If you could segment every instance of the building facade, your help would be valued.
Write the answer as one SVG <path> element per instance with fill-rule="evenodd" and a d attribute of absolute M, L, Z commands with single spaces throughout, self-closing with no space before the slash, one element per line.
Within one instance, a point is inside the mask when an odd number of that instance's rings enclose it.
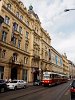
<path fill-rule="evenodd" d="M 68 75 L 68 69 L 66 69 L 66 71 L 64 66 L 67 66 L 68 68 L 68 65 L 65 65 L 65 59 L 63 56 L 63 60 L 61 54 L 56 51 L 51 45 L 51 39 L 49 35 L 49 33 L 47 33 L 47 31 L 42 28 L 40 20 L 38 16 L 34 11 L 32 6 L 29 7 L 29 10 L 27 10 L 26 6 L 25 8 L 22 2 L 18 0 L 1 0 L 0 3 L 0 79 L 10 79 L 8 78 L 15 79 L 22 79 L 27 81 L 28 82 L 32 82 L 36 80 L 37 79 L 42 79 L 43 72 L 46 71 L 52 71 L 58 73 L 63 73 Z M 68 63 L 67 61 L 66 59 L 66 63 Z"/>
<path fill-rule="evenodd" d="M 49 54 L 48 56 L 49 48 L 51 43 L 51 39 L 48 33 L 41 27 L 41 23 L 37 14 L 35 14 L 34 10 L 33 12 L 33 8 L 34 7 L 30 6 L 28 11 L 21 1 L 15 0 L 1 0 L 0 3 L 0 14 L 4 21 L 1 25 L 0 34 L 0 78 L 6 79 L 4 78 L 10 79 L 8 78 L 15 79 L 23 79 L 27 81 L 27 82 L 31 82 L 35 80 L 40 77 L 41 79 L 41 74 L 39 74 L 39 72 L 42 73 L 45 68 L 45 66 L 50 66 L 49 63 Z"/>
<path fill-rule="evenodd" d="M 73 62 L 69 60 L 68 59 L 69 65 L 69 78 L 75 78 L 75 66 Z"/>
<path fill-rule="evenodd" d="M 69 77 L 69 63 L 65 52 L 63 56 L 62 54 L 63 62 L 63 73 Z"/>
<path fill-rule="evenodd" d="M 51 60 L 50 58 L 51 71 L 61 74 L 63 74 L 63 62 L 62 55 L 51 46 L 50 48 Z"/>

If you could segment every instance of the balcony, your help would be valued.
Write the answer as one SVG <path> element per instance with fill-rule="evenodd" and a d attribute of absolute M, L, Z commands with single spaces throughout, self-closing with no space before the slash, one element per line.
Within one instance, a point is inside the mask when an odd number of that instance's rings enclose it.
<path fill-rule="evenodd" d="M 33 56 L 34 61 L 35 60 L 40 60 L 40 56 L 35 54 Z"/>
<path fill-rule="evenodd" d="M 19 38 L 22 39 L 22 34 L 20 33 L 16 30 L 13 31 L 13 32 L 15 36 L 21 37 Z"/>
<path fill-rule="evenodd" d="M 2 26 L 3 31 L 7 32 L 8 33 L 10 29 L 10 26 L 5 23 L 3 23 Z"/>
<path fill-rule="evenodd" d="M 16 59 L 16 61 L 12 59 L 14 58 L 11 56 L 9 60 L 10 65 L 11 64 L 18 65 L 23 65 L 23 61 L 21 59 L 17 61 Z"/>

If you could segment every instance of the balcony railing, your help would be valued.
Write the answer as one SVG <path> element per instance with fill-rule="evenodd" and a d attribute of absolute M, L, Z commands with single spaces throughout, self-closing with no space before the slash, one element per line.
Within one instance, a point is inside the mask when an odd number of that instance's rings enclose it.
<path fill-rule="evenodd" d="M 2 26 L 3 31 L 7 32 L 8 33 L 10 29 L 10 26 L 5 23 L 3 23 Z"/>
<path fill-rule="evenodd" d="M 17 60 L 13 60 L 13 59 L 12 55 L 9 60 L 9 63 L 17 65 L 23 65 L 23 61 L 22 60 L 18 60 L 17 62 Z"/>

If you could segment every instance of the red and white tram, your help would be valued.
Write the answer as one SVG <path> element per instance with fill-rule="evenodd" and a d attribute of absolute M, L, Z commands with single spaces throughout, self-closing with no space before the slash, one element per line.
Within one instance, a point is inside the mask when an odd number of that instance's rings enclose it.
<path fill-rule="evenodd" d="M 52 72 L 43 72 L 43 76 L 42 83 L 44 85 L 53 85 L 63 83 L 68 81 L 68 77 L 66 75 Z"/>

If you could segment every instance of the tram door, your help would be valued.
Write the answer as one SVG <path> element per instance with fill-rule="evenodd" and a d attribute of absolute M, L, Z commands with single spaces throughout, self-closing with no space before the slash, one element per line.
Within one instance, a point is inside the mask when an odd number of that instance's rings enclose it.
<path fill-rule="evenodd" d="M 17 68 L 15 67 L 11 69 L 11 79 L 14 80 L 12 79 L 17 79 Z"/>

